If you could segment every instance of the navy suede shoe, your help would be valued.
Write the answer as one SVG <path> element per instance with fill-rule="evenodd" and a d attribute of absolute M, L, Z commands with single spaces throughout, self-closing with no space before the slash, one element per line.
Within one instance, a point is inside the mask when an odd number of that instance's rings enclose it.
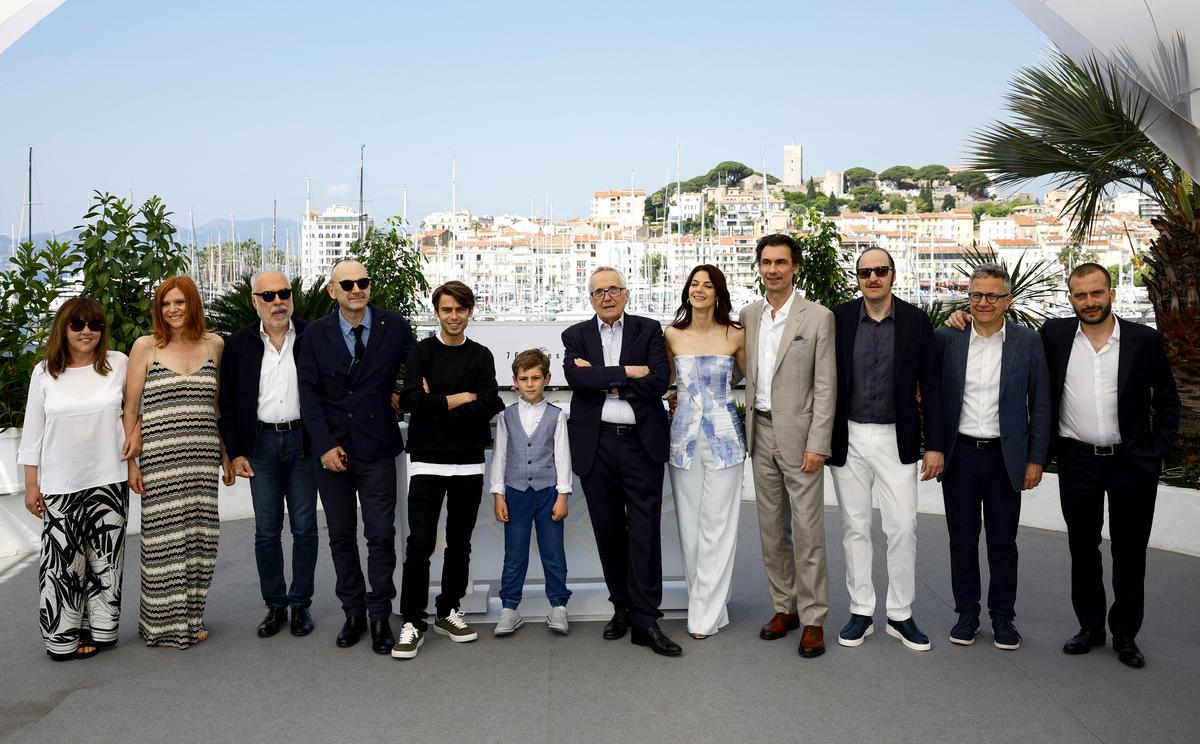
<path fill-rule="evenodd" d="M 966 646 L 973 645 L 975 641 L 975 636 L 979 633 L 980 623 L 979 614 L 976 612 L 960 612 L 958 620 L 950 632 L 950 641 L 955 644 Z"/>
<path fill-rule="evenodd" d="M 1016 650 L 1020 648 L 1021 642 L 1021 637 L 1014 624 L 1012 618 L 1000 617 L 992 618 L 992 626 L 994 638 L 993 644 L 996 648 L 1004 650 Z"/>

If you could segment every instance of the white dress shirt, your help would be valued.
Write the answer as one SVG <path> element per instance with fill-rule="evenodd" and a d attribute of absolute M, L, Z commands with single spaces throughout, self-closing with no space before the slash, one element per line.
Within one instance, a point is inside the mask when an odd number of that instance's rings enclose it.
<path fill-rule="evenodd" d="M 1115 322 L 1111 336 L 1099 351 L 1095 350 L 1083 331 L 1081 322 L 1072 343 L 1061 404 L 1059 432 L 1060 436 L 1095 445 L 1121 444 L 1117 408 L 1118 383 L 1117 379 L 1120 348 L 1120 323 Z"/>
<path fill-rule="evenodd" d="M 128 358 L 122 353 L 109 350 L 106 356 L 110 369 L 106 375 L 99 375 L 92 366 L 63 369 L 56 379 L 50 376 L 44 363 L 38 364 L 31 379 L 17 464 L 38 466 L 37 480 L 40 489 L 44 495 L 62 495 L 115 483 L 124 483 L 128 476 L 127 463 L 120 459 L 125 438 L 121 415 Z"/>
<path fill-rule="evenodd" d="M 754 408 L 758 410 L 771 411 L 771 385 L 776 361 L 778 357 L 784 328 L 796 295 L 794 290 L 783 306 L 772 314 L 773 309 L 769 302 L 764 302 L 757 342 L 757 370 Z"/>
<path fill-rule="evenodd" d="M 299 402 L 297 372 L 293 352 L 296 336 L 294 325 L 290 324 L 285 334 L 283 345 L 278 351 L 271 341 L 264 325 L 260 323 L 260 337 L 265 347 L 261 364 L 258 392 L 257 421 L 274 424 L 291 422 L 301 418 Z"/>
<path fill-rule="evenodd" d="M 624 313 L 610 326 L 597 316 L 599 331 L 603 350 L 605 366 L 621 366 L 620 360 L 622 351 L 624 320 Z M 603 422 L 632 425 L 637 423 L 634 411 L 630 403 L 620 398 L 615 390 L 609 392 L 603 405 L 601 418 Z"/>
<path fill-rule="evenodd" d="M 556 488 L 558 493 L 571 493 L 573 481 L 567 429 L 567 418 L 565 412 L 559 409 L 555 433 L 553 438 L 554 456 L 557 483 Z M 497 417 L 497 429 L 491 464 L 491 493 L 505 494 L 505 476 L 507 452 L 507 425 L 503 413 Z M 519 419 L 526 436 L 531 436 L 540 424 L 549 407 L 548 401 L 544 398 L 536 404 L 530 404 L 522 398 L 517 402 Z"/>
<path fill-rule="evenodd" d="M 988 338 L 979 335 L 974 324 L 970 324 L 970 333 L 962 407 L 958 431 L 968 436 L 983 439 L 992 439 L 1000 437 L 999 406 L 999 392 L 1002 354 L 1006 336 L 1006 324 Z"/>
<path fill-rule="evenodd" d="M 433 463 L 414 461 L 410 459 L 407 465 L 407 472 L 408 476 L 421 475 L 440 476 L 444 477 L 485 475 L 485 463 Z M 441 344 L 446 345 L 440 330 L 435 336 Z M 464 333 L 464 343 L 466 338 Z"/>

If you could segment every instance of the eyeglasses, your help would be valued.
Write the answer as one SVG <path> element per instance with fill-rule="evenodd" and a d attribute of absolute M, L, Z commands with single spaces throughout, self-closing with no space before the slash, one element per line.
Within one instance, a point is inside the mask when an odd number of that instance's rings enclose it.
<path fill-rule="evenodd" d="M 291 299 L 292 291 L 290 288 L 286 288 L 278 290 L 269 290 L 261 292 L 252 293 L 261 297 L 266 302 L 273 302 L 277 296 L 282 300 L 286 301 Z"/>
<path fill-rule="evenodd" d="M 1009 297 L 1011 293 L 998 294 L 993 293 L 971 292 L 967 294 L 971 301 L 975 303 L 986 302 L 986 304 L 994 304 L 1001 299 Z"/>
<path fill-rule="evenodd" d="M 594 300 L 600 300 L 607 296 L 615 299 L 617 297 L 622 293 L 626 291 L 625 287 L 613 287 L 602 289 L 598 289 L 590 292 L 590 297 Z"/>
<path fill-rule="evenodd" d="M 372 279 L 368 277 L 363 277 L 356 280 L 348 279 L 340 280 L 338 283 L 343 291 L 350 292 L 356 285 L 359 290 L 364 290 L 370 287 L 372 282 Z"/>
<path fill-rule="evenodd" d="M 105 326 L 105 320 L 92 320 L 86 321 L 76 318 L 68 320 L 68 325 L 71 331 L 76 332 L 80 332 L 84 330 L 85 326 L 92 332 L 99 332 L 103 330 Z"/>
<path fill-rule="evenodd" d="M 887 277 L 892 270 L 891 266 L 884 265 L 873 267 L 863 267 L 856 270 L 857 277 L 861 279 L 869 279 L 873 272 L 877 278 Z"/>

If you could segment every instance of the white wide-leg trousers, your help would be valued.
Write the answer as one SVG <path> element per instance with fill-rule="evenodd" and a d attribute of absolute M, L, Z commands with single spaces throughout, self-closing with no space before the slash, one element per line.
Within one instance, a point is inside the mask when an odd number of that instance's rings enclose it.
<path fill-rule="evenodd" d="M 670 475 L 688 591 L 688 632 L 710 635 L 728 623 L 727 603 L 729 598 L 737 537 L 743 469 L 744 463 L 717 470 L 705 440 L 701 435 L 688 470 L 669 465 Z"/>

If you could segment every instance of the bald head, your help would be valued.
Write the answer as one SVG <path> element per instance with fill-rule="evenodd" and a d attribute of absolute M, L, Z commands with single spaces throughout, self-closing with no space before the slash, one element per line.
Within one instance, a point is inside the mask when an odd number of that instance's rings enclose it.
<path fill-rule="evenodd" d="M 331 273 L 331 281 L 336 282 L 346 279 L 355 279 L 366 276 L 366 272 L 365 268 L 359 261 L 351 259 L 346 259 L 335 264 Z"/>
<path fill-rule="evenodd" d="M 356 260 L 349 259 L 341 261 L 334 265 L 328 286 L 328 293 L 337 303 L 344 317 L 355 325 L 364 315 L 371 296 L 370 280 L 363 264 Z"/>

